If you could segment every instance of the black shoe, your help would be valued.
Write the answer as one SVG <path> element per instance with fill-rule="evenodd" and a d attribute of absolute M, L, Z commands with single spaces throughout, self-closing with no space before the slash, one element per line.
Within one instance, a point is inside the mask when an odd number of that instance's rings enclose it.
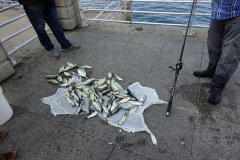
<path fill-rule="evenodd" d="M 213 73 L 212 75 L 208 70 L 204 70 L 202 71 L 194 71 L 193 74 L 194 76 L 202 78 L 207 77 L 212 78 L 213 77 Z"/>
<path fill-rule="evenodd" d="M 208 98 L 208 102 L 215 105 L 219 103 L 221 100 L 221 91 L 215 90 L 212 89 Z"/>

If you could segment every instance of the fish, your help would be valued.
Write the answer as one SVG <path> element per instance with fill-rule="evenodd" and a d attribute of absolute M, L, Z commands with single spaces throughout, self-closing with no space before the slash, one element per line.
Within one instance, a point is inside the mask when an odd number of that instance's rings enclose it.
<path fill-rule="evenodd" d="M 65 78 L 63 78 L 62 81 L 63 84 L 66 84 L 67 83 L 67 79 Z"/>
<path fill-rule="evenodd" d="M 44 77 L 48 78 L 46 79 L 51 79 L 56 78 L 59 76 L 57 75 L 48 75 Z"/>
<path fill-rule="evenodd" d="M 68 67 L 67 65 L 63 71 L 65 72 L 71 69 L 72 67 L 68 65 Z"/>
<path fill-rule="evenodd" d="M 79 113 L 77 114 L 80 114 L 82 110 L 82 105 L 80 104 L 77 112 Z"/>
<path fill-rule="evenodd" d="M 106 81 L 107 80 L 105 76 L 103 79 L 99 79 L 96 83 L 97 83 L 97 86 L 102 86 Z"/>
<path fill-rule="evenodd" d="M 94 111 L 94 112 L 87 117 L 87 118 L 91 118 L 95 116 L 100 112 L 98 111 Z"/>
<path fill-rule="evenodd" d="M 100 92 L 107 89 L 109 85 L 105 84 L 102 85 L 98 87 L 97 88 L 98 91 Z"/>
<path fill-rule="evenodd" d="M 70 77 L 71 75 L 72 74 L 68 72 L 64 72 L 64 75 Z"/>
<path fill-rule="evenodd" d="M 120 125 L 124 123 L 127 118 L 127 117 L 126 113 L 118 122 L 118 125 Z"/>
<path fill-rule="evenodd" d="M 108 114 L 109 114 L 109 109 L 105 106 L 104 105 L 102 106 L 104 111 Z"/>
<path fill-rule="evenodd" d="M 89 65 L 84 65 L 83 67 L 87 69 L 92 69 L 93 67 Z"/>
<path fill-rule="evenodd" d="M 66 91 L 66 96 L 70 98 L 71 98 L 71 94 L 69 90 Z"/>
<path fill-rule="evenodd" d="M 61 76 L 58 76 L 57 79 L 59 82 L 63 82 L 63 80 Z"/>
<path fill-rule="evenodd" d="M 91 92 L 89 99 L 92 101 L 94 101 L 94 97 L 95 97 L 93 92 L 92 94 Z"/>
<path fill-rule="evenodd" d="M 59 73 L 62 73 L 64 70 L 64 66 L 61 66 L 59 70 Z"/>
<path fill-rule="evenodd" d="M 108 76 L 111 80 L 112 78 L 112 73 L 110 72 L 109 71 Z"/>
<path fill-rule="evenodd" d="M 54 80 L 48 80 L 49 83 L 54 84 L 59 84 L 58 81 Z"/>
<path fill-rule="evenodd" d="M 70 92 L 73 90 L 73 86 L 71 84 L 68 88 Z"/>
<path fill-rule="evenodd" d="M 114 99 L 112 106 L 110 110 L 112 112 L 116 109 L 118 108 L 119 104 L 116 99 L 115 101 Z"/>
<path fill-rule="evenodd" d="M 95 81 L 97 79 L 95 78 L 91 78 L 89 79 L 88 79 L 82 83 L 86 84 L 84 85 L 89 85 Z"/>
<path fill-rule="evenodd" d="M 77 89 L 75 89 L 75 91 L 79 98 L 81 98 L 81 91 Z"/>
<path fill-rule="evenodd" d="M 112 91 L 111 87 L 110 89 L 107 89 L 101 92 L 103 96 L 104 95 L 105 95 Z"/>
<path fill-rule="evenodd" d="M 111 84 L 110 85 L 113 91 L 118 91 L 119 90 L 117 86 L 114 85 L 114 80 L 111 80 Z"/>
<path fill-rule="evenodd" d="M 122 106 L 120 107 L 124 110 L 128 110 L 133 107 L 129 105 L 127 106 Z"/>
<path fill-rule="evenodd" d="M 126 97 L 119 102 L 121 105 L 121 103 L 125 103 L 129 101 L 131 98 L 132 97 Z"/>
<path fill-rule="evenodd" d="M 124 79 L 119 76 L 115 74 L 114 75 L 116 78 L 117 79 L 121 81 L 124 81 L 122 80 Z"/>
<path fill-rule="evenodd" d="M 97 102 L 93 101 L 92 103 L 95 108 L 100 112 L 101 112 L 102 108 L 102 106 Z"/>
<path fill-rule="evenodd" d="M 127 114 L 128 115 L 130 115 L 137 111 L 137 110 L 139 106 L 137 105 L 136 105 L 132 107 Z"/>
<path fill-rule="evenodd" d="M 133 105 L 138 105 L 142 106 L 143 104 L 143 102 L 137 101 L 129 101 L 127 102 Z"/>
<path fill-rule="evenodd" d="M 74 101 L 70 98 L 67 96 L 65 96 L 67 101 L 73 105 L 74 105 Z"/>
<path fill-rule="evenodd" d="M 67 66 L 68 64 L 71 68 L 74 64 L 71 62 L 67 62 Z"/>
<path fill-rule="evenodd" d="M 74 98 L 75 99 L 78 101 L 79 101 L 79 97 L 78 96 L 73 89 L 71 92 L 71 94 Z"/>
<path fill-rule="evenodd" d="M 87 78 L 86 77 L 86 73 L 84 69 L 80 68 L 77 69 L 79 70 L 77 70 L 80 76 Z"/>

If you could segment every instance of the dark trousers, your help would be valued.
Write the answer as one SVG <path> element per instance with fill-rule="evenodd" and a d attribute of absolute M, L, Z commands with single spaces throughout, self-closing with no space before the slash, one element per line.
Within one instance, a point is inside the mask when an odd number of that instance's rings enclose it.
<path fill-rule="evenodd" d="M 49 51 L 55 48 L 45 30 L 45 22 L 46 22 L 52 31 L 57 40 L 61 46 L 62 49 L 64 49 L 72 45 L 71 44 L 65 37 L 62 27 L 62 24 L 59 18 L 57 13 L 55 1 L 53 0 L 49 0 L 47 1 L 28 5 L 24 5 L 24 9 L 31 23 L 37 34 L 40 41 L 44 48 L 48 51 Z"/>
<path fill-rule="evenodd" d="M 211 87 L 217 90 L 223 90 L 226 84 L 237 69 L 238 66 L 240 61 L 240 16 L 238 17 L 237 17 L 225 20 L 211 20 L 210 25 L 208 37 L 208 48 L 209 60 L 210 60 L 209 64 L 208 69 L 213 75 L 213 77 L 211 83 Z"/>

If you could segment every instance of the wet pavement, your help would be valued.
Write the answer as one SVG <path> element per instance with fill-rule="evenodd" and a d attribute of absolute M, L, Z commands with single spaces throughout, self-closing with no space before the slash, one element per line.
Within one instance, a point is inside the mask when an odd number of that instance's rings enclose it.
<path fill-rule="evenodd" d="M 239 159 L 240 141 L 240 68 L 233 76 L 223 92 L 221 104 L 217 105 L 210 105 L 207 101 L 210 89 L 210 79 L 200 79 L 193 76 L 193 71 L 206 68 L 208 61 L 206 42 L 207 36 L 207 29 L 196 29 L 197 37 L 188 37 L 183 57 L 183 68 L 180 72 L 173 102 L 173 106 L 170 117 L 165 117 L 167 105 L 154 105 L 145 110 L 144 114 L 145 122 L 157 139 L 158 145 L 153 145 L 150 135 L 144 132 L 130 133 L 124 131 L 110 125 L 98 117 L 86 119 L 87 115 L 60 115 L 54 116 L 50 111 L 50 107 L 41 102 L 41 98 L 53 95 L 59 87 L 47 83 L 45 75 L 57 73 L 59 68 L 67 62 L 93 66 L 93 70 L 87 73 L 92 77 L 101 78 L 110 72 L 120 75 L 125 80 L 120 84 L 126 89 L 131 83 L 138 82 L 144 86 L 153 88 L 157 91 L 159 98 L 165 101 L 169 99 L 175 72 L 168 67 L 175 66 L 180 54 L 183 39 L 182 32 L 184 28 L 178 27 L 146 26 L 119 24 L 102 24 L 94 23 L 86 28 L 78 28 L 71 32 L 66 32 L 67 38 L 73 43 L 82 47 L 78 50 L 62 53 L 60 59 L 51 58 L 36 39 L 15 53 L 13 57 L 21 59 L 21 63 L 15 67 L 16 73 L 1 85 L 5 96 L 14 110 L 13 117 L 5 124 L 0 126 L 0 130 L 7 130 L 7 135 L 0 145 L 0 153 L 12 150 L 17 150 L 17 160 L 30 160 L 101 159 L 105 160 L 146 159 L 195 159 L 217 160 L 222 159 Z M 53 35 L 50 36 L 57 50 L 61 50 Z"/>

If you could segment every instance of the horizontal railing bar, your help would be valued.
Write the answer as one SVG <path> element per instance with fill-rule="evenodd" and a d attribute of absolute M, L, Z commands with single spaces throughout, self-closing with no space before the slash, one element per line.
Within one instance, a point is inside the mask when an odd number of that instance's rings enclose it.
<path fill-rule="evenodd" d="M 131 23 L 137 24 L 146 24 L 159 25 L 174 26 L 186 27 L 188 25 L 180 24 L 175 24 L 163 23 L 159 23 L 143 22 L 134 22 L 134 21 Z M 84 18 L 84 20 L 93 21 L 108 22 L 113 22 L 126 23 L 130 23 L 132 22 L 130 21 L 122 21 L 110 20 L 96 19 Z M 208 28 L 209 26 L 193 25 L 190 27 L 195 27 Z"/>
<path fill-rule="evenodd" d="M 8 7 L 6 7 L 2 9 L 0 9 L 0 13 L 4 11 L 8 10 L 17 6 L 20 6 L 20 4 L 16 4 L 12 5 Z"/>
<path fill-rule="evenodd" d="M 188 15 L 191 13 L 187 13 L 171 12 L 158 12 L 142 11 L 132 11 L 132 13 L 137 13 L 152 14 L 162 14 L 177 15 Z M 94 9 L 89 9 L 85 10 L 85 9 L 82 11 L 99 11 L 114 12 L 120 12 L 131 13 L 131 11 L 129 10 L 110 10 Z M 194 14 L 192 15 L 201 16 L 209 16 L 212 14 Z"/>
<path fill-rule="evenodd" d="M 37 35 L 35 35 L 35 36 L 31 38 L 22 44 L 20 45 L 16 48 L 8 53 L 9 56 L 24 46 L 36 38 L 37 38 Z M 47 31 L 49 28 L 44 29 Z"/>
<path fill-rule="evenodd" d="M 21 33 L 32 27 L 32 25 L 30 25 L 17 32 L 6 38 L 1 41 L 1 43 L 3 43 L 7 41 Z"/>
<path fill-rule="evenodd" d="M 8 21 L 4 23 L 0 24 L 0 28 L 4 26 L 17 20 L 27 15 L 26 14 L 25 12 L 24 14 L 23 14 Z"/>
<path fill-rule="evenodd" d="M 115 1 L 130 2 L 152 2 L 167 3 L 192 3 L 192 1 L 168 1 L 164 0 L 166 1 L 158 0 L 96 0 L 94 1 L 90 1 L 93 2 L 103 1 L 102 2 L 106 1 L 104 2 L 109 1 Z M 199 1 L 197 2 L 195 3 L 204 3 L 211 4 L 211 1 Z"/>

